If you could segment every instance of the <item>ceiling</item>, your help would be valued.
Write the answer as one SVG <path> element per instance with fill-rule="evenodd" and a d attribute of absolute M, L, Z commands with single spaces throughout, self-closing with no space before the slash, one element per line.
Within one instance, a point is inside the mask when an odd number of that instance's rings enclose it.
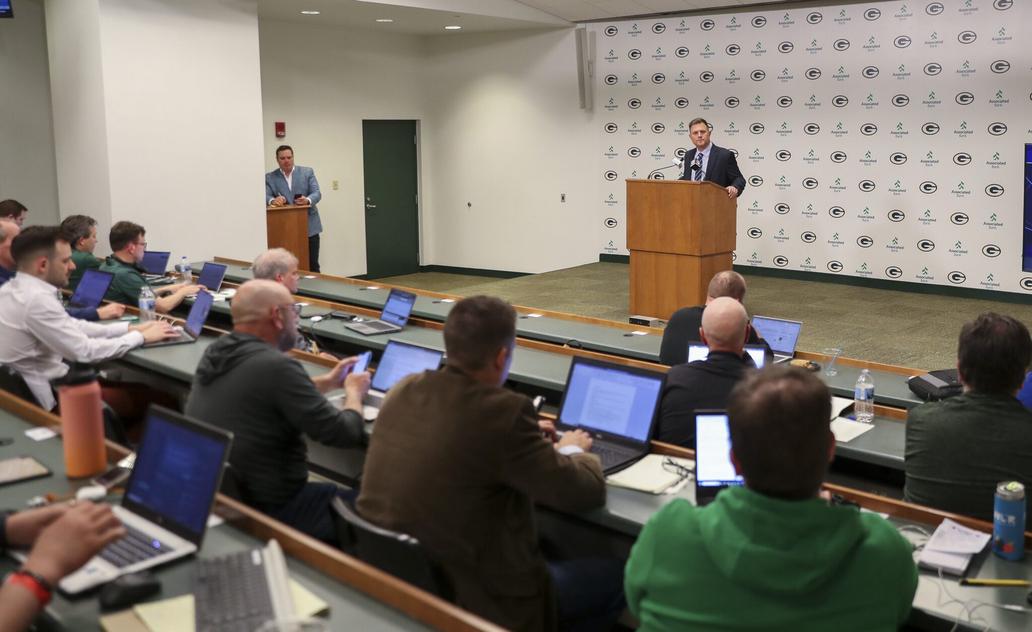
<path fill-rule="evenodd" d="M 756 0 L 409 0 L 258 0 L 260 18 L 328 26 L 338 26 L 412 35 L 446 35 L 460 33 L 570 27 L 573 22 L 622 18 L 663 13 L 696 11 L 710 9 L 725 9 L 746 5 L 757 5 Z M 459 31 L 444 31 L 446 25 L 458 25 L 464 27 Z M 320 11 L 319 15 L 310 16 L 301 14 L 301 10 Z M 791 0 L 766 0 L 765 4 L 785 3 Z M 377 23 L 376 19 L 392 19 L 392 23 Z"/>

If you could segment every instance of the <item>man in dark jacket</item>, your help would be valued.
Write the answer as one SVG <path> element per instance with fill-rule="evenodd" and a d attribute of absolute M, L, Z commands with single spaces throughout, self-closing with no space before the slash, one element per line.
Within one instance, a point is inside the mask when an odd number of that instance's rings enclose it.
<path fill-rule="evenodd" d="M 733 298 L 721 297 L 710 302 L 704 311 L 700 334 L 709 351 L 708 359 L 672 367 L 668 374 L 661 404 L 656 440 L 694 448 L 694 414 L 697 409 L 725 409 L 730 391 L 744 375 L 746 370 L 755 366 L 744 348 L 748 333 L 748 318 L 743 305 Z"/>
<path fill-rule="evenodd" d="M 369 373 L 345 374 L 356 359 L 344 359 L 326 374 L 310 378 L 298 361 L 284 353 L 293 347 L 298 315 L 291 296 L 284 286 L 268 280 L 253 280 L 241 285 L 232 303 L 233 332 L 220 338 L 207 349 L 196 371 L 185 413 L 234 433 L 234 442 L 229 460 L 246 503 L 316 538 L 333 543 L 336 539 L 330 505 L 336 495 L 350 495 L 334 484 L 308 482 L 307 450 L 303 435 L 330 446 L 353 447 L 364 444 L 362 400 L 369 386 Z M 340 411 L 322 394 L 343 385 L 347 395 L 345 409 Z"/>

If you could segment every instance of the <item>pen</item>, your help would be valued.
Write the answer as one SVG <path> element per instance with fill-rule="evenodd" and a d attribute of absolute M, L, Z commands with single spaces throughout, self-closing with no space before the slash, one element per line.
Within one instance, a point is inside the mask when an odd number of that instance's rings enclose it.
<path fill-rule="evenodd" d="M 980 586 L 1027 587 L 1032 585 L 1031 581 L 1018 579 L 976 579 L 963 578 L 960 582 L 961 585 L 970 586 Z"/>

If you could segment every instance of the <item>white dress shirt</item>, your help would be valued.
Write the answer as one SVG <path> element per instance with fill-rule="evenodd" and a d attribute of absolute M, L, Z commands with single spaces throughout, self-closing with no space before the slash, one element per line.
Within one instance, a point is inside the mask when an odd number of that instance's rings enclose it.
<path fill-rule="evenodd" d="M 19 273 L 0 289 L 0 361 L 21 375 L 42 407 L 49 410 L 54 408 L 56 401 L 49 383 L 52 379 L 64 376 L 69 368 L 61 359 L 85 363 L 92 363 L 119 356 L 144 343 L 143 335 L 137 331 L 128 331 L 129 323 L 102 324 L 76 319 L 68 315 L 58 298 L 56 288 L 49 283 L 29 274 Z"/>
<path fill-rule="evenodd" d="M 697 149 L 694 158 L 698 159 L 701 154 L 700 170 L 702 174 L 701 179 L 705 181 L 705 176 L 712 147 L 712 142 L 704 148 L 700 150 Z M 694 172 L 691 172 L 691 179 L 695 180 Z"/>

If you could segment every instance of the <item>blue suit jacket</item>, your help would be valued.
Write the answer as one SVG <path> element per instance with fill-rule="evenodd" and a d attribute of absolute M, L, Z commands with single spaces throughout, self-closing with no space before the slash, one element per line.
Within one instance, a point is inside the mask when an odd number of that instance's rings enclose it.
<path fill-rule="evenodd" d="M 266 193 L 266 203 L 270 203 L 274 198 L 281 195 L 286 198 L 289 204 L 293 204 L 295 195 L 303 195 L 311 200 L 311 205 L 308 210 L 308 237 L 315 236 L 323 231 L 317 205 L 321 198 L 320 188 L 312 168 L 295 165 L 292 177 L 293 190 L 288 186 L 286 180 L 279 168 L 265 175 Z"/>

